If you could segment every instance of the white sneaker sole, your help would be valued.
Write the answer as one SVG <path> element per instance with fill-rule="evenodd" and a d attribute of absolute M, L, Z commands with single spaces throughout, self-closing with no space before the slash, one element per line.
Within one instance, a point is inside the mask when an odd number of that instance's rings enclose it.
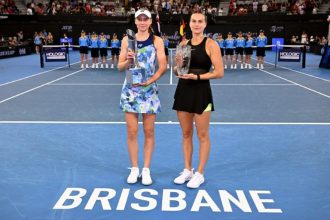
<path fill-rule="evenodd" d="M 206 180 L 204 180 L 197 186 L 189 186 L 187 183 L 187 187 L 193 189 L 199 188 L 204 182 Z"/>
<path fill-rule="evenodd" d="M 138 182 L 138 178 L 135 182 L 133 181 L 128 181 L 127 179 L 127 183 L 130 184 L 134 184 Z"/>
<path fill-rule="evenodd" d="M 150 181 L 152 182 L 144 183 L 146 182 L 141 182 L 143 185 L 148 186 L 152 184 L 154 182 Z"/>
<path fill-rule="evenodd" d="M 183 182 L 179 182 L 177 181 L 176 183 L 175 179 L 173 182 L 178 185 L 180 185 L 184 184 L 189 181 L 190 181 L 192 177 L 189 178 Z"/>

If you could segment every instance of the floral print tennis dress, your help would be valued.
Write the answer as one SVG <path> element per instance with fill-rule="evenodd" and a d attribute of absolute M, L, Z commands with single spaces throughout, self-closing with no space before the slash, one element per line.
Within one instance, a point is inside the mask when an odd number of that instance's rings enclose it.
<path fill-rule="evenodd" d="M 121 93 L 120 104 L 120 108 L 125 112 L 139 113 L 156 114 L 160 112 L 161 108 L 160 101 L 158 95 L 158 86 L 155 82 L 147 86 L 137 86 L 135 87 L 128 83 L 127 85 L 126 78 Z M 137 41 L 138 50 L 137 57 L 140 66 L 144 68 L 146 73 L 146 80 L 150 79 L 154 75 L 155 71 L 156 53 L 156 49 L 153 43 L 153 35 L 150 34 L 149 38 L 145 41 Z"/>

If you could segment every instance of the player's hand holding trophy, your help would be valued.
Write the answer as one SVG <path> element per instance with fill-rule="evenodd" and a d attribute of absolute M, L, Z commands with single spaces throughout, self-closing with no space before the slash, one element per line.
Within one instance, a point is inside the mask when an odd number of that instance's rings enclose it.
<path fill-rule="evenodd" d="M 137 52 L 138 48 L 137 47 L 137 43 L 134 31 L 127 29 L 126 33 L 128 38 L 128 51 L 133 53 L 134 51 L 135 55 L 134 57 L 129 59 L 129 65 L 125 72 L 126 72 L 126 83 L 128 84 L 137 85 L 145 82 L 146 78 L 145 69 L 140 66 L 137 59 Z"/>

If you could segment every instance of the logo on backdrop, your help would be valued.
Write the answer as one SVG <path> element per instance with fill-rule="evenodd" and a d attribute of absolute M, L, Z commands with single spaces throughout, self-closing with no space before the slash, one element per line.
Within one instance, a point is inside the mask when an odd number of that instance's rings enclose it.
<path fill-rule="evenodd" d="M 73 28 L 72 25 L 63 25 L 61 29 L 62 31 L 71 32 L 72 32 Z"/>
<path fill-rule="evenodd" d="M 26 48 L 20 48 L 19 51 L 19 55 L 25 55 L 26 53 Z"/>
<path fill-rule="evenodd" d="M 278 61 L 283 62 L 300 62 L 301 57 L 301 53 L 300 49 L 294 48 L 290 48 L 292 49 L 280 49 L 279 52 L 278 57 Z"/>
<path fill-rule="evenodd" d="M 66 50 L 65 48 L 50 48 L 45 51 L 45 61 L 48 62 L 59 62 L 63 61 L 63 62 L 67 61 L 67 57 Z"/>
<path fill-rule="evenodd" d="M 0 57 L 11 56 L 15 54 L 15 50 L 3 50 L 5 51 L 0 51 Z"/>
<path fill-rule="evenodd" d="M 274 33 L 279 32 L 283 32 L 284 31 L 284 27 L 282 26 L 274 26 L 276 25 L 270 27 L 269 31 Z"/>

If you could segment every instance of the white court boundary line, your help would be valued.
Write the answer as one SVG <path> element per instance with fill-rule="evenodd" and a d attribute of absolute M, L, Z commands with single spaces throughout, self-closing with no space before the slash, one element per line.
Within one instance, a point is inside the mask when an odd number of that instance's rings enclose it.
<path fill-rule="evenodd" d="M 34 74 L 33 74 L 29 76 L 25 77 L 15 80 L 1 84 L 0 83 L 0 87 L 3 86 L 17 82 L 23 80 L 37 76 L 53 71 L 64 68 L 68 66 L 68 64 L 60 67 L 59 67 L 49 70 Z M 70 65 L 73 65 L 81 62 L 79 61 L 77 62 L 75 62 Z"/>
<path fill-rule="evenodd" d="M 273 76 L 281 79 L 294 84 L 305 89 L 317 94 L 318 94 L 327 98 L 330 99 L 330 96 L 325 94 L 318 91 L 302 85 L 300 84 L 285 78 L 272 73 L 262 69 L 256 69 L 259 70 Z"/>
<path fill-rule="evenodd" d="M 49 86 L 121 86 L 124 84 L 114 83 L 52 83 L 54 84 L 49 84 Z M 276 84 L 272 83 L 274 84 L 211 84 L 211 86 L 296 86 L 295 84 L 289 83 Z M 176 84 L 167 84 L 157 83 L 158 86 L 176 86 Z"/>
<path fill-rule="evenodd" d="M 52 83 L 68 77 L 85 70 L 87 69 L 81 69 L 79 70 L 64 76 L 48 82 L 33 88 L 20 93 L 5 99 L 0 101 L 0 105 L 1 104 L 5 102 L 20 96 L 35 90 L 43 87 Z"/>
<path fill-rule="evenodd" d="M 328 82 L 330 82 L 330 80 L 329 80 L 319 77 L 308 74 L 297 70 L 291 69 L 290 68 L 279 65 L 277 65 L 278 67 L 291 71 L 302 74 L 303 75 L 304 75 L 314 78 Z M 264 61 L 264 62 L 272 65 L 275 66 L 275 64 L 267 61 Z"/>
<path fill-rule="evenodd" d="M 330 82 L 330 80 L 325 79 L 320 77 L 314 76 L 300 71 L 296 70 L 286 67 L 282 66 L 277 64 L 276 66 L 280 67 L 280 68 L 288 70 L 293 72 L 300 73 L 300 74 L 308 76 L 314 78 L 328 82 Z M 271 62 L 265 61 L 263 62 L 274 66 L 275 66 L 275 64 Z M 254 58 L 253 58 L 252 59 L 256 61 L 258 60 Z"/>
<path fill-rule="evenodd" d="M 126 124 L 126 122 L 122 122 L 120 121 L 116 122 L 106 121 L 0 121 L 0 124 L 79 124 L 86 125 L 84 124 L 91 125 L 117 125 Z M 211 125 L 316 125 L 329 126 L 330 122 L 210 122 Z M 155 122 L 155 124 L 166 125 L 179 125 L 179 122 L 176 122 L 168 121 L 166 122 Z M 142 124 L 142 121 L 137 123 Z"/>

